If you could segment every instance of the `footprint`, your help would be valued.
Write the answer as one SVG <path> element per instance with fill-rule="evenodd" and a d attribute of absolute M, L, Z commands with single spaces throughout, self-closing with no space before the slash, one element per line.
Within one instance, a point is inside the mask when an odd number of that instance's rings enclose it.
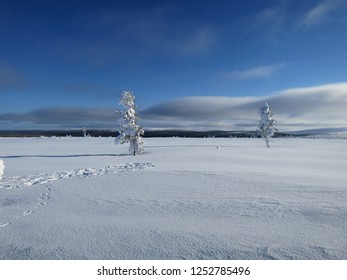
<path fill-rule="evenodd" d="M 51 190 L 52 192 L 53 188 L 52 186 L 48 186 L 47 188 L 47 192 L 41 194 L 38 200 L 38 203 L 32 208 L 35 209 L 36 209 L 43 206 L 48 204 L 48 200 L 50 199 Z M 32 210 L 27 210 L 20 215 L 15 218 L 17 219 L 30 215 L 34 213 L 36 211 Z"/>
<path fill-rule="evenodd" d="M 24 211 L 21 215 L 16 217 L 16 219 L 18 219 L 22 217 L 27 216 L 33 213 L 34 213 L 34 211 L 28 210 L 29 211 Z"/>
<path fill-rule="evenodd" d="M 49 203 L 47 202 L 49 201 L 42 201 L 38 203 L 35 207 L 36 208 L 43 206 Z"/>
<path fill-rule="evenodd" d="M 34 211 L 29 210 L 24 212 L 23 211 L 22 215 L 16 217 L 17 219 L 22 217 L 27 216 L 33 213 Z"/>
<path fill-rule="evenodd" d="M 0 228 L 5 227 L 11 224 L 9 223 L 0 223 Z"/>
<path fill-rule="evenodd" d="M 49 199 L 50 199 L 50 195 L 53 189 L 52 185 L 47 187 L 47 192 L 41 194 L 39 198 L 39 202 L 38 203 L 35 207 L 36 208 L 43 206 L 47 204 Z"/>

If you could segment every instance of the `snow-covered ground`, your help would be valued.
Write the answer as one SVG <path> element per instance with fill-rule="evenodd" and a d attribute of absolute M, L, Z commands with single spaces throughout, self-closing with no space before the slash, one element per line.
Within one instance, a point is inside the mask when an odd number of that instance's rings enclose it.
<path fill-rule="evenodd" d="M 71 138 L 39 139 L 1 138 L 0 143 L 0 157 L 6 166 L 0 186 L 0 259 L 347 259 L 347 139 L 276 139 L 271 148 L 266 148 L 263 139 L 209 139 L 159 138 L 145 139 L 145 154 L 135 157 L 126 155 L 128 146 L 114 146 L 112 138 Z"/>

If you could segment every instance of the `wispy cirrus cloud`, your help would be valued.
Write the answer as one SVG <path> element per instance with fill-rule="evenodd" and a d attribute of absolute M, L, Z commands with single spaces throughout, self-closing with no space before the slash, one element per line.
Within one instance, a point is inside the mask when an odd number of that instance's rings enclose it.
<path fill-rule="evenodd" d="M 241 70 L 235 70 L 225 74 L 225 77 L 237 80 L 253 79 L 258 78 L 266 78 L 271 76 L 277 73 L 287 65 L 284 63 L 278 63 L 280 64 L 267 65 L 263 65 L 247 69 Z"/>
<path fill-rule="evenodd" d="M 321 1 L 320 3 L 313 7 L 308 11 L 304 14 L 300 22 L 299 21 L 299 26 L 301 26 L 308 29 L 323 22 L 325 20 L 332 16 L 333 12 L 338 10 L 338 9 L 347 7 L 345 1 L 343 0 L 324 0 L 326 1 Z"/>
<path fill-rule="evenodd" d="M 310 6 L 310 3 L 298 5 L 297 1 L 291 1 L 281 0 L 274 4 L 274 5 L 260 11 L 247 21 L 252 23 L 250 26 L 250 30 L 256 38 L 269 39 L 276 43 L 290 38 L 294 38 L 298 31 L 307 31 L 314 27 L 322 24 L 331 19 L 342 22 L 346 20 L 347 2 L 344 0 L 321 0 L 315 1 L 315 4 Z"/>
<path fill-rule="evenodd" d="M 217 44 L 217 39 L 216 32 L 213 27 L 207 25 L 203 26 L 200 26 L 192 30 L 182 42 L 178 44 L 178 48 L 179 52 L 187 55 L 191 55 L 203 53 L 207 52 L 213 49 Z"/>
<path fill-rule="evenodd" d="M 256 14 L 252 21 L 253 24 L 250 25 L 251 30 L 263 37 L 274 39 L 273 38 L 279 35 L 286 24 L 288 17 L 287 7 L 280 1 L 278 4 L 272 7 L 263 10 Z"/>
<path fill-rule="evenodd" d="M 334 7 L 334 6 L 331 1 L 326 1 L 328 2 L 323 2 L 319 4 L 310 10 L 305 14 L 301 23 L 304 26 L 308 28 L 319 23 L 324 19 L 326 18 L 329 13 Z"/>

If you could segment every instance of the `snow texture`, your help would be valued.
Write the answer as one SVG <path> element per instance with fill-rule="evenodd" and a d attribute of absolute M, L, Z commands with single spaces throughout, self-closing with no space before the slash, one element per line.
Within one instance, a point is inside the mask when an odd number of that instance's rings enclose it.
<path fill-rule="evenodd" d="M 38 139 L 0 138 L 0 156 L 6 163 L 6 174 L 0 182 L 0 259 L 347 259 L 347 176 L 345 169 L 347 162 L 347 141 L 343 139 L 277 139 L 271 150 L 264 149 L 261 139 L 215 139 L 151 138 L 146 141 L 146 152 L 140 157 L 129 156 L 124 146 L 113 146 L 113 138 L 50 138 Z"/>

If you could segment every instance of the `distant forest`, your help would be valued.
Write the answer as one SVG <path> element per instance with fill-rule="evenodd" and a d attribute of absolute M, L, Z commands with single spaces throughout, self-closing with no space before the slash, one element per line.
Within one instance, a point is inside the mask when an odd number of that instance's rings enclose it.
<path fill-rule="evenodd" d="M 143 137 L 147 138 L 154 137 L 176 137 L 199 138 L 206 138 L 210 137 L 221 138 L 257 138 L 261 136 L 255 131 L 200 131 L 178 130 L 150 130 L 146 131 Z M 0 137 L 67 137 L 83 137 L 84 135 L 83 130 L 4 130 L 0 132 Z M 119 134 L 117 131 L 107 130 L 87 130 L 87 135 L 91 137 L 115 137 Z M 299 135 L 293 135 L 286 133 L 275 133 L 274 137 L 293 137 Z"/>

